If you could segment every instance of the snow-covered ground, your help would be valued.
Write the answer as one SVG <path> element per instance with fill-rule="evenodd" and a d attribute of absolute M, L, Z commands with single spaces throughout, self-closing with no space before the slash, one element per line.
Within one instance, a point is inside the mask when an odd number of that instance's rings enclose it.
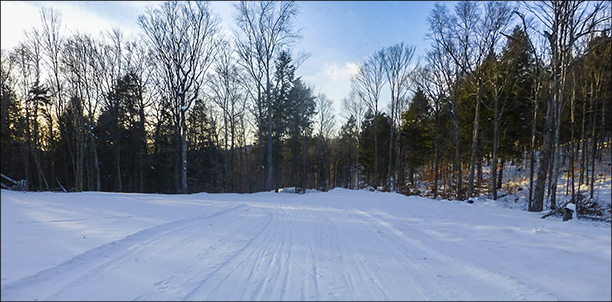
<path fill-rule="evenodd" d="M 3 190 L 1 198 L 1 300 L 607 300 L 611 300 L 611 228 L 609 222 L 578 220 L 563 222 L 557 216 L 541 220 L 542 213 L 533 213 L 477 200 L 474 204 L 403 196 L 397 194 L 336 189 L 326 193 L 310 192 L 303 195 L 283 193 L 171 195 L 95 193 L 23 193 Z"/>

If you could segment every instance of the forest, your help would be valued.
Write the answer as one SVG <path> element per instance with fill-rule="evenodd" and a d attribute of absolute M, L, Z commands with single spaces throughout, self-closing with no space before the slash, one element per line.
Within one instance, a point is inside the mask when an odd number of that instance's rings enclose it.
<path fill-rule="evenodd" d="M 203 192 L 246 193 L 292 187 L 325 191 L 338 187 L 399 192 L 403 194 L 462 200 L 481 195 L 496 199 L 504 181 L 504 167 L 508 162 L 529 171 L 529 211 L 542 211 L 547 203 L 554 210 L 559 177 L 568 178 L 572 202 L 579 204 L 592 196 L 596 165 L 611 151 L 612 45 L 610 1 L 459 2 L 453 7 L 438 3 L 427 18 L 429 47 L 424 57 L 415 57 L 415 47 L 408 41 L 382 47 L 362 62 L 351 80 L 351 92 L 342 100 L 332 100 L 323 93 L 317 93 L 299 75 L 299 67 L 307 58 L 292 48 L 301 35 L 295 24 L 300 2 L 244 1 L 235 4 L 235 29 L 230 36 L 222 34 L 220 20 L 207 2 L 168 1 L 156 3 L 136 20 L 143 32 L 136 38 L 127 37 L 119 28 L 96 36 L 62 30 L 61 12 L 47 7 L 39 11 L 43 27 L 27 30 L 26 39 L 10 50 L 2 48 L 1 73 L 1 167 L 4 189 L 20 184 L 27 191 L 187 193 Z M 333 111 L 333 101 L 341 101 L 343 110 L 336 116 Z M 390 100 L 381 99 L 383 91 L 389 91 Z"/>

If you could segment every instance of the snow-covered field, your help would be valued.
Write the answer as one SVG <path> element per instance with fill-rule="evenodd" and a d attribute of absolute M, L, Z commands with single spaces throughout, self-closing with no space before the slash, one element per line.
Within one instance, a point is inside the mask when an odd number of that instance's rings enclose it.
<path fill-rule="evenodd" d="M 1 200 L 1 300 L 606 300 L 611 301 L 611 223 L 582 220 L 563 222 L 557 216 L 541 220 L 542 213 L 533 213 L 480 201 L 472 204 L 384 193 L 335 189 L 326 193 L 312 192 L 302 195 L 283 193 L 169 195 L 96 193 L 22 193 L 3 190 Z"/>

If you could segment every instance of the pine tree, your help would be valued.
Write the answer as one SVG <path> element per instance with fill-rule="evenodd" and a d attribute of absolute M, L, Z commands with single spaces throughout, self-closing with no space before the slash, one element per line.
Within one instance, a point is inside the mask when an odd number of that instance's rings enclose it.
<path fill-rule="evenodd" d="M 431 124 L 430 109 L 429 101 L 422 90 L 418 89 L 413 97 L 408 109 L 402 116 L 403 122 L 402 131 L 406 152 L 406 161 L 409 172 L 409 181 L 414 187 L 414 176 L 416 169 L 422 167 L 430 158 L 432 147 L 432 139 L 431 135 L 433 128 Z"/>
<path fill-rule="evenodd" d="M 380 112 L 375 120 L 373 112 L 368 110 L 362 125 L 362 129 L 360 137 L 360 162 L 364 167 L 368 176 L 367 179 L 369 184 L 376 184 L 376 180 L 383 179 L 387 172 L 386 170 L 379 169 L 375 169 L 376 161 L 376 153 L 375 142 L 377 137 L 378 150 L 382 154 L 387 154 L 389 142 L 390 120 L 386 114 Z M 380 157 L 377 163 L 382 167 L 387 167 L 387 163 L 385 157 Z M 378 137 L 375 136 L 375 131 L 378 130 Z"/>

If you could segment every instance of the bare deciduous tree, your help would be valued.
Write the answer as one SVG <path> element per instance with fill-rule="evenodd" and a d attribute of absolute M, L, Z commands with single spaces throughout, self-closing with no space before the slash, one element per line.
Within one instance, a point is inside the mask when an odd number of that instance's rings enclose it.
<path fill-rule="evenodd" d="M 335 117 L 333 111 L 333 102 L 323 93 L 319 93 L 315 99 L 317 111 L 317 125 L 319 129 L 318 134 L 327 139 L 331 139 L 334 130 L 335 124 Z"/>
<path fill-rule="evenodd" d="M 179 184 L 177 191 L 183 193 L 188 193 L 187 176 L 186 115 L 193 102 L 200 97 L 200 90 L 203 85 L 204 76 L 212 63 L 220 41 L 217 36 L 219 20 L 211 11 L 208 2 L 187 2 L 169 1 L 162 4 L 160 8 L 148 9 L 145 15 L 139 16 L 138 22 L 144 31 L 149 44 L 152 48 L 162 70 L 166 93 L 172 101 L 172 108 L 175 120 L 175 128 L 180 139 L 178 173 Z"/>
<path fill-rule="evenodd" d="M 138 120 L 134 121 L 137 129 L 138 152 L 137 157 L 137 172 L 136 187 L 139 192 L 143 192 L 145 187 L 144 166 L 144 157 L 147 153 L 146 111 L 151 105 L 155 97 L 157 97 L 155 89 L 146 89 L 152 81 L 153 75 L 153 63 L 148 49 L 141 39 L 129 41 L 125 46 L 125 58 L 126 66 L 125 68 L 127 72 L 135 75 L 137 95 L 137 102 Z"/>
<path fill-rule="evenodd" d="M 429 57 L 430 64 L 435 64 L 436 71 L 438 69 L 444 80 L 445 86 L 450 107 L 450 116 L 452 127 L 452 132 L 455 148 L 455 161 L 454 165 L 456 181 L 456 195 L 459 199 L 463 198 L 461 154 L 460 140 L 457 109 L 458 98 L 454 84 L 458 78 L 460 67 L 455 60 L 451 59 L 451 54 L 454 50 L 453 45 L 447 45 L 447 41 L 449 23 L 451 18 L 446 7 L 436 4 L 428 21 L 430 29 L 429 37 L 432 41 L 431 50 Z"/>
<path fill-rule="evenodd" d="M 379 186 L 378 171 L 378 124 L 376 121 L 378 117 L 378 105 L 383 86 L 384 86 L 384 67 L 381 52 L 377 52 L 369 57 L 366 62 L 361 65 L 357 74 L 351 78 L 352 89 L 356 94 L 374 114 L 374 142 L 375 140 L 374 153 L 375 160 L 374 169 L 375 167 L 374 177 L 375 186 Z"/>
<path fill-rule="evenodd" d="M 352 89 L 348 96 L 343 99 L 342 104 L 344 111 L 347 116 L 344 117 L 347 119 L 354 118 L 356 126 L 353 135 L 356 141 L 355 148 L 355 162 L 353 167 L 355 176 L 354 179 L 354 189 L 357 190 L 359 189 L 359 142 L 360 144 L 359 136 L 359 132 L 361 128 L 366 109 L 366 107 L 362 99 L 358 97 L 355 91 Z"/>
<path fill-rule="evenodd" d="M 222 115 L 223 146 L 224 150 L 229 152 L 229 158 L 225 158 L 224 167 L 224 173 L 226 176 L 226 190 L 233 193 L 237 180 L 237 176 L 233 169 L 235 165 L 235 150 L 237 139 L 238 120 L 244 113 L 244 106 L 245 94 L 241 79 L 241 71 L 236 63 L 236 58 L 234 58 L 234 51 L 230 46 L 228 42 L 224 42 L 213 66 L 214 72 L 210 76 L 207 86 L 210 93 L 211 100 L 221 109 Z"/>
<path fill-rule="evenodd" d="M 551 91 L 552 97 L 549 96 L 545 124 L 543 144 L 534 192 L 533 200 L 530 204 L 530 211 L 543 211 L 545 184 L 549 167 L 553 171 L 550 181 L 551 198 L 551 209 L 556 207 L 554 199 L 560 168 L 560 162 L 559 141 L 560 127 L 569 64 L 572 58 L 575 45 L 578 40 L 588 35 L 602 30 L 601 25 L 610 21 L 609 8 L 610 10 L 610 1 L 543 1 L 539 2 L 523 2 L 523 7 L 540 21 L 542 26 L 541 33 L 548 40 L 551 54 L 550 59 Z"/>
<path fill-rule="evenodd" d="M 453 76 L 453 66 L 451 60 L 448 56 L 443 56 L 440 51 L 435 49 L 427 52 L 426 58 L 427 62 L 425 66 L 417 71 L 415 75 L 415 80 L 417 85 L 428 97 L 432 103 L 432 112 L 434 120 L 433 138 L 434 152 L 434 182 L 432 190 L 434 200 L 438 196 L 438 183 L 440 178 L 439 171 L 439 167 L 441 154 L 440 145 L 440 121 L 442 114 L 442 109 L 445 103 L 450 102 L 450 98 Z M 452 124 L 456 125 L 456 121 Z"/>
<path fill-rule="evenodd" d="M 409 90 L 409 82 L 412 71 L 411 61 L 415 51 L 415 47 L 400 43 L 383 49 L 382 54 L 382 59 L 386 78 L 391 94 L 390 113 L 391 125 L 389 138 L 388 170 L 386 182 L 388 186 L 391 186 L 392 173 L 393 143 L 394 129 L 399 128 L 400 116 L 404 109 L 403 102 L 406 98 L 406 95 Z M 396 191 L 403 183 L 403 179 L 397 180 L 397 173 L 395 177 L 397 183 L 395 187 Z M 397 138 L 398 142 L 397 146 L 400 146 L 401 135 L 398 130 Z"/>
<path fill-rule="evenodd" d="M 455 8 L 455 15 L 451 15 L 438 5 L 429 20 L 433 40 L 445 51 L 445 55 L 450 56 L 461 71 L 462 75 L 467 76 L 477 89 L 476 93 L 475 112 L 472 135 L 472 142 L 470 150 L 470 172 L 467 196 L 471 197 L 473 193 L 477 150 L 477 144 L 479 136 L 480 104 L 481 106 L 483 80 L 478 68 L 489 53 L 494 51 L 501 32 L 507 27 L 513 13 L 509 3 L 501 1 L 486 3 L 483 11 L 480 2 L 460 1 Z"/>
<path fill-rule="evenodd" d="M 235 32 L 237 50 L 242 64 L 256 85 L 255 102 L 257 119 L 259 123 L 267 122 L 266 127 L 259 126 L 259 137 L 262 142 L 265 136 L 266 145 L 265 160 L 261 160 L 266 171 L 265 186 L 266 190 L 272 189 L 273 177 L 272 114 L 274 103 L 272 88 L 274 61 L 280 51 L 285 47 L 289 46 L 300 37 L 299 31 L 295 31 L 293 22 L 298 12 L 297 4 L 293 1 L 284 2 L 266 1 L 254 2 L 242 1 L 236 5 L 237 14 L 235 19 L 239 30 Z M 266 133 L 260 133 L 266 128 Z"/>

